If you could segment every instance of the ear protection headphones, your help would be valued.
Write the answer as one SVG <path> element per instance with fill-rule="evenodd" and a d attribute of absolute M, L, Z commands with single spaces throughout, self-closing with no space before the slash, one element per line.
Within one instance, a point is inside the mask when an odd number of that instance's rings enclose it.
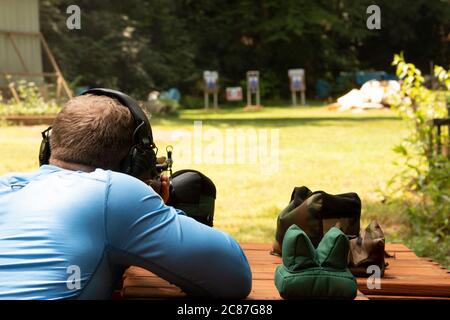
<path fill-rule="evenodd" d="M 148 178 L 153 178 L 158 176 L 156 164 L 156 155 L 158 150 L 153 141 L 152 129 L 147 117 L 136 101 L 127 95 L 121 92 L 109 89 L 99 88 L 93 88 L 82 93 L 81 95 L 92 94 L 92 95 L 105 96 L 118 100 L 122 105 L 130 110 L 134 121 L 134 128 L 132 140 L 132 145 L 126 157 L 122 160 L 121 165 L 120 172 L 136 177 L 148 176 Z M 50 132 L 51 126 L 41 133 L 43 139 L 41 143 L 39 154 L 39 161 L 40 165 L 48 164 L 51 155 L 50 144 Z"/>

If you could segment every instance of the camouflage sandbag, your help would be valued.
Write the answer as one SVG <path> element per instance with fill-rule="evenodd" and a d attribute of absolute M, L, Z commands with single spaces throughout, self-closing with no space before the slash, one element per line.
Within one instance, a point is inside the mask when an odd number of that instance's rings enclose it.
<path fill-rule="evenodd" d="M 190 170 L 181 170 L 174 173 L 171 177 L 171 191 L 167 204 L 183 211 L 190 217 L 204 224 L 212 227 L 213 223 L 215 207 L 216 192 L 216 188 L 213 182 L 205 175 L 198 171 L 188 169 Z"/>
<path fill-rule="evenodd" d="M 361 235 L 356 238 L 350 240 L 349 268 L 353 275 L 360 277 L 369 275 L 372 273 L 367 273 L 367 268 L 373 265 L 378 266 L 381 272 L 381 276 L 383 276 L 387 265 L 385 261 L 385 239 L 383 231 L 377 221 L 374 221 L 369 224 L 365 230 L 361 232 Z"/>
<path fill-rule="evenodd" d="M 279 215 L 277 221 L 277 227 L 273 246 L 272 253 L 280 255 L 282 250 L 281 245 L 286 231 L 291 225 L 295 224 L 305 231 L 313 244 L 316 247 L 326 232 L 333 226 L 338 226 L 347 235 L 351 237 L 355 237 L 359 235 L 360 227 L 361 203 L 360 199 L 356 193 L 349 193 L 334 195 L 321 191 L 312 192 L 304 186 L 299 188 L 295 188 L 291 196 L 291 200 L 289 204 Z"/>
<path fill-rule="evenodd" d="M 294 222 L 292 221 L 295 217 L 291 214 L 295 208 L 299 207 L 312 193 L 310 189 L 305 186 L 300 187 L 295 187 L 291 195 L 290 201 L 287 207 L 280 212 L 277 219 L 277 227 L 275 236 L 275 240 L 273 244 L 272 252 L 270 253 L 277 255 L 281 255 L 281 246 L 285 232 Z"/>
<path fill-rule="evenodd" d="M 349 242 L 345 234 L 337 228 L 332 228 L 326 233 L 316 249 L 315 248 L 305 232 L 296 225 L 292 225 L 288 230 L 283 240 L 282 253 L 283 264 L 277 267 L 275 273 L 275 284 L 281 296 L 285 299 L 355 299 L 357 292 L 357 287 L 356 280 L 347 267 L 349 248 Z"/>

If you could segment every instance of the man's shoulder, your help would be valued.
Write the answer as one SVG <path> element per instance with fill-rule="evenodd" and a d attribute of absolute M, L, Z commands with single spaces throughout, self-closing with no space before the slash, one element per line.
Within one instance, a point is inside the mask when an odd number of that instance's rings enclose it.
<path fill-rule="evenodd" d="M 25 186 L 31 183 L 37 187 L 42 188 L 44 186 L 63 186 L 77 184 L 76 190 L 72 189 L 72 192 L 87 190 L 92 193 L 95 190 L 102 190 L 106 187 L 109 191 L 114 190 L 115 195 L 121 194 L 129 196 L 133 194 L 140 195 L 153 191 L 147 185 L 135 177 L 119 172 L 97 168 L 95 171 L 87 172 L 67 170 L 54 166 L 47 165 L 42 167 L 37 171 L 25 173 L 11 173 L 0 177 L 0 190 L 4 189 L 11 190 L 11 186 L 16 185 Z"/>
<path fill-rule="evenodd" d="M 93 182 L 97 182 L 97 185 L 102 184 L 104 185 L 109 183 L 112 178 L 116 181 L 129 184 L 136 183 L 134 178 L 121 173 L 108 170 L 98 169 L 92 172 L 75 171 L 62 169 L 54 166 L 42 166 L 39 170 L 31 172 L 15 172 L 6 174 L 0 177 L 0 187 L 5 187 L 9 188 L 13 185 L 18 185 L 25 186 L 32 182 L 40 184 L 43 183 L 47 183 L 54 184 L 69 180 L 72 181 L 76 180 L 79 183 L 84 182 L 89 183 L 89 181 Z"/>
<path fill-rule="evenodd" d="M 143 186 L 147 186 L 142 181 L 130 175 L 115 171 L 98 169 L 94 172 L 94 174 L 96 173 L 102 176 L 103 175 L 107 175 L 110 182 L 116 186 L 117 185 L 123 185 L 129 187 L 134 187 L 139 188 Z"/>
<path fill-rule="evenodd" d="M 115 195 L 122 193 L 125 195 L 129 195 L 135 193 L 140 193 L 139 191 L 147 190 L 149 189 L 147 185 L 138 179 L 134 177 L 120 172 L 108 170 L 98 168 L 92 172 L 79 172 L 79 178 L 98 182 L 103 185 L 109 190 L 108 193 L 114 191 Z M 88 182 L 89 184 L 93 183 Z"/>
<path fill-rule="evenodd" d="M 109 193 L 113 192 L 116 197 L 128 197 L 135 198 L 139 199 L 144 196 L 154 195 L 156 194 L 153 189 L 146 184 L 140 180 L 132 176 L 122 173 L 114 171 L 104 171 L 104 173 L 108 175 L 108 185 Z M 99 174 L 104 174 L 100 172 L 99 172 Z"/>

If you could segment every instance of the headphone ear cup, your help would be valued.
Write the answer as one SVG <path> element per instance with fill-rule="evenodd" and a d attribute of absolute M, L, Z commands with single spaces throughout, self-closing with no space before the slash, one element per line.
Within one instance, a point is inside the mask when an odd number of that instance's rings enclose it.
<path fill-rule="evenodd" d="M 147 175 L 151 178 L 157 177 L 158 173 L 156 169 L 156 155 L 153 149 L 142 148 L 138 146 L 133 146 L 131 149 L 129 154 L 125 160 L 124 163 L 122 172 L 133 176 L 137 178 Z"/>
<path fill-rule="evenodd" d="M 157 170 L 157 161 L 156 154 L 153 149 L 148 149 L 147 151 L 146 149 L 147 168 L 150 172 L 150 174 L 152 177 L 153 178 L 158 176 L 159 174 Z"/>
<path fill-rule="evenodd" d="M 39 164 L 40 166 L 44 165 L 49 164 L 49 161 L 51 153 L 50 147 L 50 143 L 48 138 L 44 138 L 41 143 L 40 147 L 39 156 Z"/>
<path fill-rule="evenodd" d="M 130 151 L 124 159 L 121 164 L 120 172 L 131 175 L 132 167 L 133 153 L 135 152 L 133 146 Z"/>

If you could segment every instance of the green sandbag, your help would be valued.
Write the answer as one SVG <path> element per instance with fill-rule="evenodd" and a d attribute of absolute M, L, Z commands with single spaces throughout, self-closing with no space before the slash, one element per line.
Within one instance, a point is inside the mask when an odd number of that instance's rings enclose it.
<path fill-rule="evenodd" d="M 275 273 L 275 284 L 281 296 L 286 299 L 355 299 L 357 292 L 357 285 L 354 277 L 347 267 L 347 260 L 349 252 L 349 242 L 345 234 L 337 228 L 333 227 L 326 233 L 316 249 L 305 232 L 296 225 L 292 225 L 287 231 L 283 240 L 282 253 L 283 264 L 277 267 Z"/>

